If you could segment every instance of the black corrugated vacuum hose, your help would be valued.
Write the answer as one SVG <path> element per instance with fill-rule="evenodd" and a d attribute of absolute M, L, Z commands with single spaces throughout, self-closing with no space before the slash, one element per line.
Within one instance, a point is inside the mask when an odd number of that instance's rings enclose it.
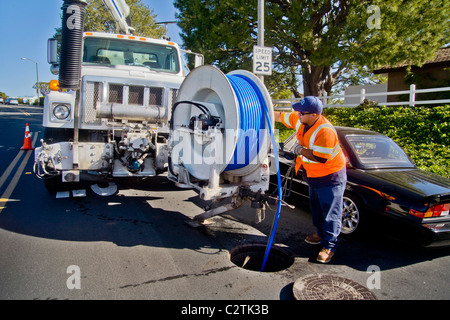
<path fill-rule="evenodd" d="M 62 39 L 60 57 L 60 61 L 59 84 L 60 88 L 65 89 L 77 90 L 80 88 L 82 49 L 84 22 L 87 2 L 80 0 L 67 0 L 63 2 L 62 11 Z"/>

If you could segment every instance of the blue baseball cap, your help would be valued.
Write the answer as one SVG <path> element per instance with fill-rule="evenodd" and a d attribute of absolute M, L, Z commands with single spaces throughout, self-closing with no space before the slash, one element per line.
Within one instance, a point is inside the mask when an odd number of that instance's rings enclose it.
<path fill-rule="evenodd" d="M 305 96 L 303 100 L 299 102 L 292 105 L 293 110 L 299 112 L 312 113 L 321 114 L 323 109 L 323 105 L 320 99 L 314 96 Z"/>

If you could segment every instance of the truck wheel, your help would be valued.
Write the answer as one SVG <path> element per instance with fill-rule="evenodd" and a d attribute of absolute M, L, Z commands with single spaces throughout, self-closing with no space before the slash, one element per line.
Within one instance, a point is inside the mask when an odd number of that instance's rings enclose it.
<path fill-rule="evenodd" d="M 59 175 L 57 176 L 43 180 L 44 181 L 44 185 L 48 192 L 53 193 L 55 193 L 63 190 L 63 183 L 61 180 L 61 176 Z"/>
<path fill-rule="evenodd" d="M 53 194 L 62 191 L 67 191 L 76 190 L 82 188 L 84 188 L 81 184 L 80 182 L 62 182 L 61 177 L 61 175 L 59 175 L 54 177 L 43 180 L 44 181 L 44 185 L 48 192 Z"/>

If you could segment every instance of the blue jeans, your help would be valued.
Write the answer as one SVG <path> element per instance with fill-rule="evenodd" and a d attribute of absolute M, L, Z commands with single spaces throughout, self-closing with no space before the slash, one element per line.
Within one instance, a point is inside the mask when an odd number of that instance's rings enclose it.
<path fill-rule="evenodd" d="M 341 184 L 316 187 L 309 186 L 310 206 L 314 226 L 317 228 L 317 234 L 322 238 L 321 243 L 322 247 L 328 249 L 335 251 L 339 234 L 341 229 L 342 221 L 343 195 L 345 190 L 346 182 L 339 183 Z"/>

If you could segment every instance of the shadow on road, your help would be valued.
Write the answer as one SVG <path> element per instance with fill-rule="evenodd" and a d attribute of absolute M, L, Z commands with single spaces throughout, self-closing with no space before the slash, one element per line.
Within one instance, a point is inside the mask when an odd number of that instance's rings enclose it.
<path fill-rule="evenodd" d="M 200 251 L 204 248 L 214 248 L 219 251 L 232 249 L 226 246 L 250 240 L 255 241 L 264 241 L 265 235 L 247 235 L 247 229 L 241 224 L 231 224 L 223 223 L 220 227 L 216 224 L 198 228 L 191 228 L 185 222 L 201 212 L 206 203 L 197 197 L 194 191 L 178 189 L 164 175 L 138 182 L 125 182 L 118 184 L 119 194 L 107 197 L 100 197 L 87 188 L 87 197 L 56 199 L 54 194 L 48 193 L 41 182 L 31 175 L 27 179 L 18 185 L 11 201 L 0 217 L 0 228 L 13 232 L 30 236 L 57 240 L 86 242 L 103 241 L 111 242 L 119 246 L 147 246 L 195 250 Z M 233 239 L 230 241 L 221 241 L 221 239 Z"/>
<path fill-rule="evenodd" d="M 391 234 L 379 229 L 368 229 L 367 233 L 355 239 L 350 239 L 340 236 L 339 245 L 335 255 L 330 265 L 345 265 L 357 270 L 365 272 L 370 265 L 376 265 L 382 270 L 393 269 L 426 261 L 430 261 L 441 257 L 450 255 L 450 247 L 423 248 L 410 243 L 405 239 L 393 237 Z M 275 236 L 275 243 L 281 243 L 288 246 L 295 256 L 302 258 L 307 258 L 309 262 L 314 263 L 321 247 L 307 244 L 304 240 L 306 236 L 315 232 L 307 202 L 295 202 L 296 210 L 283 206 Z M 256 224 L 243 209 L 234 211 L 231 216 L 258 229 L 263 233 L 269 235 L 273 224 L 274 211 L 268 213 L 266 219 L 260 224 Z"/>
<path fill-rule="evenodd" d="M 138 183 L 124 182 L 119 184 L 120 193 L 109 197 L 101 197 L 88 190 L 88 196 L 83 198 L 55 199 L 54 195 L 47 192 L 40 181 L 29 175 L 26 182 L 19 184 L 13 195 L 16 201 L 10 202 L 0 217 L 0 228 L 10 231 L 35 237 L 69 241 L 108 241 L 120 246 L 137 246 L 137 245 L 195 250 L 200 251 L 204 248 L 215 248 L 218 252 L 231 249 L 240 244 L 253 242 L 266 243 L 271 230 L 275 212 L 267 209 L 265 220 L 260 224 L 255 223 L 255 211 L 246 205 L 241 208 L 212 219 L 213 223 L 199 228 L 192 228 L 186 225 L 185 221 L 202 212 L 207 203 L 198 198 L 193 190 L 179 190 L 164 175 L 142 181 Z M 428 249 L 420 248 L 390 238 L 377 232 L 373 231 L 357 241 L 342 239 L 331 265 L 345 265 L 360 271 L 366 271 L 369 265 L 377 265 L 383 271 L 434 259 L 450 254 L 450 248 L 438 248 Z M 314 263 L 320 247 L 308 245 L 304 241 L 305 236 L 314 231 L 306 204 L 300 204 L 296 210 L 283 207 L 274 242 L 286 245 L 294 255 Z"/>

